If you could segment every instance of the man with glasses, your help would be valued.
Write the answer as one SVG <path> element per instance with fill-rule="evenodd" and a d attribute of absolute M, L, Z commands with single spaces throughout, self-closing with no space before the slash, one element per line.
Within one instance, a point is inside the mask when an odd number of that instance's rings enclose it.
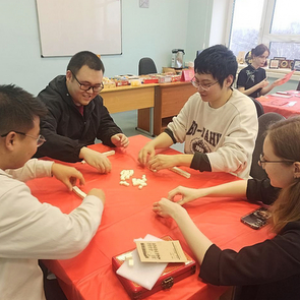
<path fill-rule="evenodd" d="M 100 139 L 104 144 L 113 147 L 127 147 L 129 142 L 127 137 L 123 134 L 121 129 L 116 125 L 105 106 L 99 93 L 103 88 L 103 83 L 104 65 L 98 56 L 88 51 L 84 51 L 76 54 L 72 57 L 67 67 L 67 71 L 65 76 L 58 76 L 52 80 L 49 84 L 38 96 L 45 104 L 49 111 L 46 117 L 41 120 L 41 131 L 47 142 L 38 149 L 36 156 L 39 157 L 46 156 L 68 162 L 77 162 L 83 160 L 90 165 L 94 167 L 101 173 L 108 173 L 111 169 L 111 164 L 108 158 L 100 153 L 86 147 L 88 145 L 93 144 L 96 138 Z"/>
<path fill-rule="evenodd" d="M 201 52 L 197 57 L 194 64 L 195 74 L 192 83 L 198 92 L 190 97 L 180 112 L 168 125 L 165 131 L 147 144 L 139 153 L 139 162 L 153 170 L 159 170 L 176 166 L 186 166 L 200 171 L 217 172 L 227 172 L 232 173 L 242 178 L 248 178 L 252 159 L 252 153 L 254 148 L 258 127 L 256 110 L 252 100 L 238 91 L 232 89 L 232 85 L 235 80 L 237 69 L 237 61 L 232 52 L 222 45 L 216 45 Z M 177 142 L 185 143 L 184 154 L 172 155 L 155 154 L 155 149 L 168 147 Z"/>
<path fill-rule="evenodd" d="M 44 160 L 30 159 L 45 140 L 40 134 L 40 118 L 48 113 L 43 103 L 22 89 L 11 85 L 0 85 L 0 279 L 0 299 L 29 300 L 45 300 L 45 294 L 43 288 L 43 275 L 38 263 L 38 259 L 65 259 L 73 257 L 80 253 L 88 244 L 96 232 L 100 223 L 104 207 L 105 195 L 101 189 L 92 189 L 84 199 L 82 203 L 69 214 L 62 213 L 58 208 L 45 203 L 40 203 L 31 193 L 29 188 L 24 182 L 33 178 L 48 177 L 53 176 L 66 185 L 69 191 L 77 181 L 84 185 L 84 179 L 82 174 L 74 168 Z"/>

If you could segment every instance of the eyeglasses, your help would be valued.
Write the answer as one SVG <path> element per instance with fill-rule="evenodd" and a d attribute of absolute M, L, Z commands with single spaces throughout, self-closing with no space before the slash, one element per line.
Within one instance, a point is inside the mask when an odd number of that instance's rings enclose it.
<path fill-rule="evenodd" d="M 286 163 L 291 164 L 295 162 L 291 160 L 273 161 L 270 161 L 266 160 L 263 156 L 263 154 L 260 154 L 259 160 L 258 162 L 259 166 L 262 166 L 263 164 L 270 163 Z"/>
<path fill-rule="evenodd" d="M 90 90 L 91 89 L 92 89 L 94 93 L 99 92 L 104 88 L 104 84 L 103 83 L 92 86 L 88 84 L 82 83 L 78 80 L 74 73 L 71 71 L 72 74 L 75 79 L 79 85 L 81 90 L 86 91 L 86 92 Z"/>
<path fill-rule="evenodd" d="M 197 81 L 196 77 L 193 77 L 191 81 L 192 85 L 196 88 L 200 88 L 205 91 L 209 90 L 211 86 L 215 85 L 218 81 L 212 82 L 214 83 L 201 84 Z"/>
<path fill-rule="evenodd" d="M 6 133 L 7 134 L 2 134 L 1 137 L 3 137 L 7 136 L 10 132 L 14 132 L 18 134 L 30 137 L 36 140 L 37 144 L 37 147 L 40 147 L 45 141 L 46 143 L 46 139 L 41 135 L 38 135 L 38 137 L 36 137 L 32 135 L 25 133 L 17 131 L 12 130 Z"/>

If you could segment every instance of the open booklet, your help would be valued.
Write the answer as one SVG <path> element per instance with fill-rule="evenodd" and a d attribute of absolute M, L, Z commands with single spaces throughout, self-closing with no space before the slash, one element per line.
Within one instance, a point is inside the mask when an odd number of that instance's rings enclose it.
<path fill-rule="evenodd" d="M 137 249 L 141 262 L 156 263 L 167 262 L 169 263 L 184 262 L 188 261 L 182 249 L 180 244 L 178 240 L 170 241 L 140 241 L 136 240 L 135 242 L 137 247 Z"/>

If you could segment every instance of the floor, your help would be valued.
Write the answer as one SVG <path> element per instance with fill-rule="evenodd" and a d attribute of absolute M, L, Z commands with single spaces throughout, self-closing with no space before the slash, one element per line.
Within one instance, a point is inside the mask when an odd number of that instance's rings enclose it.
<path fill-rule="evenodd" d="M 152 139 L 154 138 L 149 134 L 144 131 L 136 129 L 137 123 L 137 112 L 135 109 L 134 111 L 130 111 L 126 112 L 111 114 L 112 117 L 117 125 L 121 128 L 125 135 L 129 137 L 131 136 L 140 134 Z M 184 148 L 184 144 L 177 143 L 170 147 L 180 152 L 183 152 Z"/>

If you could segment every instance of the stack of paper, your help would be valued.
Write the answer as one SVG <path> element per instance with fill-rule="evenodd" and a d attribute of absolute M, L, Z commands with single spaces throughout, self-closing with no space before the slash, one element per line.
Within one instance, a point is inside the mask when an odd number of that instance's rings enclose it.
<path fill-rule="evenodd" d="M 167 265 L 167 263 L 145 263 L 141 262 L 138 253 L 136 249 L 132 251 L 132 257 L 134 264 L 133 266 L 129 266 L 128 262 L 126 260 L 117 271 L 116 273 L 121 276 L 130 280 L 149 290 L 151 290 L 163 272 Z M 147 235 L 144 239 L 139 239 L 146 241 L 163 241 L 158 238 L 151 235 Z"/>

